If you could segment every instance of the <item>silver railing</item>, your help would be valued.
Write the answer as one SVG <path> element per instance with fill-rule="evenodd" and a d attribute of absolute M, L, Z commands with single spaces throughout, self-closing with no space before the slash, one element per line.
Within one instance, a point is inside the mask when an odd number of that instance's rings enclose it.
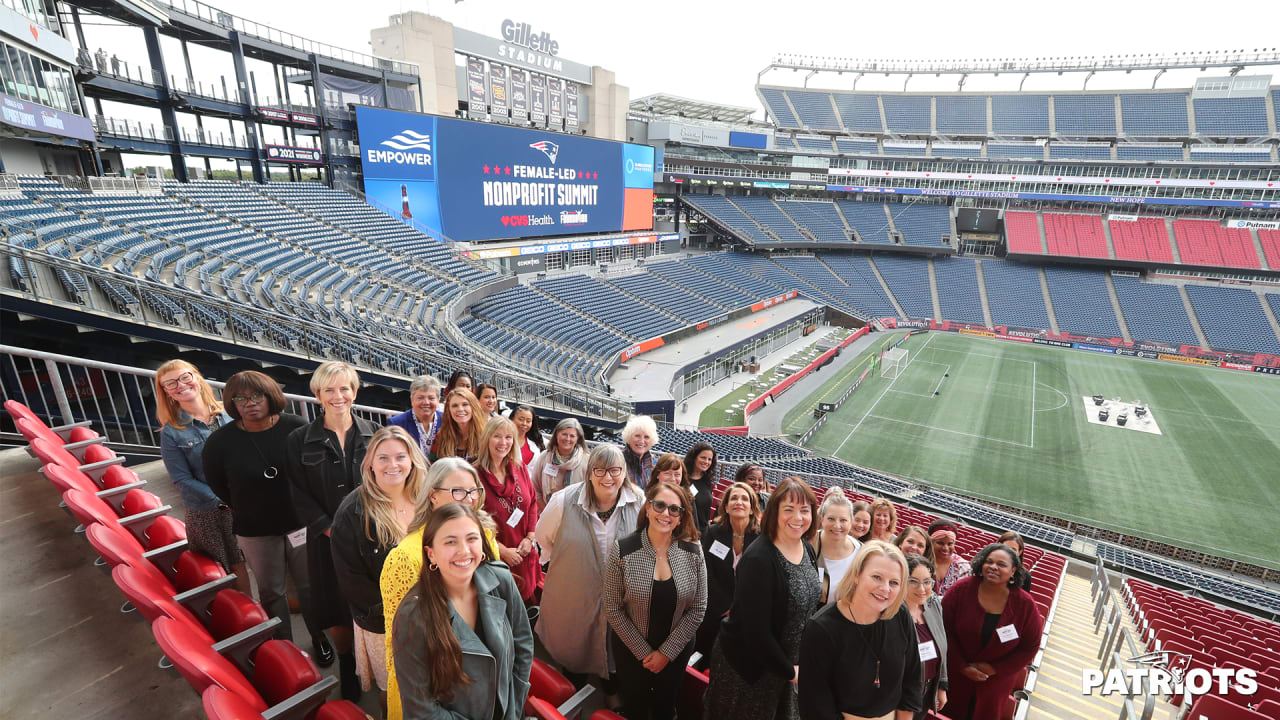
<path fill-rule="evenodd" d="M 1105 675 L 1110 672 L 1124 672 L 1143 667 L 1137 660 L 1145 651 L 1140 641 L 1136 642 L 1131 632 L 1123 625 L 1126 610 L 1118 604 L 1111 592 L 1110 579 L 1102 562 L 1099 558 L 1095 563 L 1090 587 L 1094 605 L 1093 614 L 1095 635 L 1102 634 L 1096 658 L 1099 662 L 1099 670 Z M 1117 720 L 1151 720 L 1157 699 L 1145 678 L 1135 682 L 1139 692 L 1122 696 Z"/>
<path fill-rule="evenodd" d="M 158 449 L 160 424 L 156 421 L 155 371 L 0 344 L 0 395 L 4 401 L 18 400 L 50 424 L 68 424 L 87 420 L 110 443 L 136 449 Z M 285 411 L 299 415 L 310 421 L 316 418 L 319 405 L 315 398 L 285 393 L 287 403 Z M 355 404 L 352 411 L 355 415 L 380 425 L 397 411 Z M 219 399 L 225 383 L 209 379 Z"/>

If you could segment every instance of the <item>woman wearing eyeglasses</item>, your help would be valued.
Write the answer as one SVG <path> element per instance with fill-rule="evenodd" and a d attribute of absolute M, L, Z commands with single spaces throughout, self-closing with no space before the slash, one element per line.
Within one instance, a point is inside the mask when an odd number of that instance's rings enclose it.
<path fill-rule="evenodd" d="M 484 539 L 493 557 L 498 557 L 498 547 L 495 534 L 497 525 L 484 510 L 484 491 L 475 469 L 462 458 L 446 457 L 438 460 L 430 465 L 408 532 L 398 545 L 388 553 L 384 562 L 380 579 L 384 625 L 391 627 L 401 603 L 407 594 L 413 590 L 421 575 L 423 563 L 423 531 L 433 510 L 451 502 L 462 503 L 475 509 L 483 527 Z M 385 651 L 387 667 L 387 720 L 401 720 L 402 716 L 399 688 L 394 667 L 391 634 L 385 635 Z"/>
<path fill-rule="evenodd" d="M 202 458 L 207 439 L 216 429 L 231 422 L 210 386 L 194 366 L 184 360 L 171 360 L 160 366 L 155 376 L 156 415 L 161 424 L 160 443 L 163 462 L 170 478 L 179 491 L 185 508 L 184 519 L 188 540 L 192 548 L 219 562 L 223 567 L 237 575 L 237 587 L 248 594 L 250 587 L 243 556 L 233 532 L 233 515 L 228 505 L 220 500 L 206 481 Z"/>
<path fill-rule="evenodd" d="M 647 490 L 645 510 L 639 517 L 637 530 L 613 543 L 606 568 L 604 598 L 606 616 L 612 632 L 611 647 L 617 670 L 617 684 L 625 715 L 631 720 L 668 720 L 674 716 L 676 702 L 707 602 L 707 576 L 692 507 L 692 496 L 680 485 L 656 482 Z"/>
<path fill-rule="evenodd" d="M 608 550 L 618 538 L 634 532 L 644 499 L 643 491 L 628 479 L 623 451 L 617 446 L 601 444 L 591 451 L 586 463 L 588 482 L 571 485 L 553 494 L 541 514 L 535 533 L 544 558 L 549 561 L 536 632 L 553 659 L 571 673 L 591 674 L 603 679 L 608 704 L 618 704 L 613 683 L 608 679 L 614 667 L 609 646 L 602 589 Z"/>
<path fill-rule="evenodd" d="M 929 710 L 937 710 L 947 703 L 948 676 L 947 661 L 947 641 L 941 603 L 933 591 L 935 583 L 933 562 L 921 554 L 911 553 L 906 555 L 908 569 L 907 590 L 905 600 L 916 630 L 923 677 L 923 695 L 922 710 L 916 713 L 913 720 L 925 720 Z"/>
<path fill-rule="evenodd" d="M 291 576 L 302 608 L 309 608 L 311 601 L 304 528 L 296 513 L 284 469 L 287 462 L 287 438 L 292 431 L 307 424 L 301 416 L 283 412 L 287 402 L 279 385 L 270 377 L 257 371 L 244 371 L 229 377 L 222 393 L 227 400 L 227 411 L 235 421 L 214 432 L 206 442 L 203 463 L 210 487 L 234 512 L 233 529 L 258 586 L 259 601 L 271 616 L 281 620 L 275 631 L 277 638 L 293 640 L 292 625 L 287 594 L 288 580 Z M 320 627 L 312 626 L 313 613 L 303 612 L 313 642 L 313 657 L 322 668 L 332 665 L 335 656 Z"/>

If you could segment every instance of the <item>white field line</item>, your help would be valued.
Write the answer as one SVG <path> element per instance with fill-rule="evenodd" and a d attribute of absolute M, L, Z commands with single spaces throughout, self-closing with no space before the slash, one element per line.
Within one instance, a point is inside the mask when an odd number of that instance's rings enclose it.
<path fill-rule="evenodd" d="M 893 418 L 875 415 L 869 416 L 881 420 L 909 425 L 954 434 L 1025 448 L 1032 449 L 1030 445 L 1023 443 L 993 438 L 983 435 L 975 434 L 959 431 Z"/>
<path fill-rule="evenodd" d="M 838 454 L 843 447 L 866 419 L 874 410 L 878 404 L 903 374 L 910 365 L 929 344 L 936 335 L 931 333 L 923 346 L 922 345 L 919 351 L 908 360 L 908 362 L 899 373 L 890 383 L 864 415 L 850 431 L 846 437 L 832 454 L 833 456 Z"/>

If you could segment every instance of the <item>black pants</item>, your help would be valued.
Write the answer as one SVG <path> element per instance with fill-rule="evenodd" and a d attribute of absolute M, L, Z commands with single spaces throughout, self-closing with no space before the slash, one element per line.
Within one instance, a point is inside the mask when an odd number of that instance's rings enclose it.
<path fill-rule="evenodd" d="M 616 636 L 610 636 L 613 647 L 618 693 L 623 704 L 621 713 L 629 720 L 672 720 L 685 676 L 685 667 L 693 651 L 692 642 L 659 673 L 651 673 Z"/>

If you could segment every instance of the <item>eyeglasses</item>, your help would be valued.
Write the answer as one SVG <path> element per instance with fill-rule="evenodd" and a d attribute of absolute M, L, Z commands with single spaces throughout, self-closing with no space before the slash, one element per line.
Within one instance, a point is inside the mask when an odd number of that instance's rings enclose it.
<path fill-rule="evenodd" d="M 241 406 L 255 404 L 262 401 L 265 397 L 264 393 L 255 392 L 247 396 L 236 396 L 231 399 L 236 406 Z"/>
<path fill-rule="evenodd" d="M 921 580 L 913 578 L 908 578 L 908 584 L 914 587 L 919 587 L 927 589 L 930 589 L 934 587 L 936 583 L 934 580 Z"/>
<path fill-rule="evenodd" d="M 473 488 L 468 489 L 458 488 L 436 488 L 435 491 L 446 491 L 450 492 L 452 499 L 458 502 L 469 502 L 480 492 L 480 488 Z"/>
<path fill-rule="evenodd" d="M 591 475 L 596 478 L 603 478 L 606 474 L 610 477 L 616 479 L 622 476 L 626 469 L 622 467 L 610 467 L 608 468 L 592 468 Z"/>
<path fill-rule="evenodd" d="M 194 373 L 187 371 L 175 378 L 161 383 L 161 385 L 164 389 L 171 390 L 177 389 L 181 385 L 194 384 Z"/>
<path fill-rule="evenodd" d="M 686 511 L 683 506 L 675 504 L 669 504 L 663 501 L 654 499 L 650 501 L 650 505 L 656 512 L 660 514 L 665 512 L 675 517 L 679 517 Z"/>

